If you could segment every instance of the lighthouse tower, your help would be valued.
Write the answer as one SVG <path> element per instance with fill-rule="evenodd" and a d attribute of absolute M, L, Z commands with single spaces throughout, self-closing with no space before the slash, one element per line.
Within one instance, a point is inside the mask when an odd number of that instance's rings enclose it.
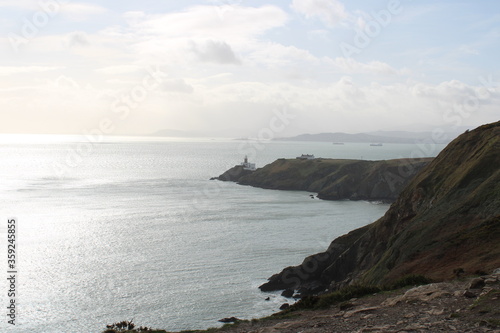
<path fill-rule="evenodd" d="M 254 163 L 250 163 L 248 162 L 248 158 L 249 157 L 245 156 L 244 161 L 239 165 L 243 166 L 244 170 L 256 171 L 256 164 Z"/>

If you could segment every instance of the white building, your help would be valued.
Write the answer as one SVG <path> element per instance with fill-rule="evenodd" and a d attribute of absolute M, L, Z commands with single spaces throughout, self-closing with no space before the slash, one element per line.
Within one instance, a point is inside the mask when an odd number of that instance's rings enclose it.
<path fill-rule="evenodd" d="M 315 158 L 315 156 L 314 155 L 304 154 L 300 155 L 302 156 L 297 157 L 297 159 L 308 160 L 314 160 Z"/>
<path fill-rule="evenodd" d="M 249 157 L 245 156 L 244 162 L 243 162 L 239 165 L 243 166 L 244 170 L 256 171 L 256 164 L 254 163 L 250 163 L 248 162 L 248 158 Z"/>

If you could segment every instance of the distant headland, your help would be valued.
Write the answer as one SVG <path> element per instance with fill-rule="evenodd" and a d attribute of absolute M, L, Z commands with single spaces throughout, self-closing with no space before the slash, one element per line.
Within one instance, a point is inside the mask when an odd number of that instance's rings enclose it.
<path fill-rule="evenodd" d="M 374 161 L 316 158 L 312 155 L 305 155 L 295 159 L 279 159 L 274 162 L 256 170 L 250 170 L 241 165 L 235 166 L 219 176 L 211 179 L 236 182 L 239 184 L 268 189 L 305 191 L 317 193 L 318 198 L 328 200 L 360 200 L 392 202 L 397 198 L 401 190 L 408 182 L 413 177 L 425 166 L 432 161 L 432 158 L 406 159 L 400 159 L 381 161 Z"/>

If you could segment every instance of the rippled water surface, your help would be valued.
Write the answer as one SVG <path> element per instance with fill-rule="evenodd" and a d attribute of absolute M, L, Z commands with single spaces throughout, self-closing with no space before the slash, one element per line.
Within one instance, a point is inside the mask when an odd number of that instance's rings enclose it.
<path fill-rule="evenodd" d="M 309 193 L 267 190 L 208 180 L 240 162 L 246 153 L 259 167 L 278 158 L 310 153 L 320 157 L 379 159 L 419 156 L 424 149 L 415 145 L 386 145 L 372 148 L 366 144 L 336 145 L 324 143 L 274 143 L 258 144 L 224 140 L 115 140 L 86 146 L 74 138 L 21 144 L 5 143 L 0 146 L 0 199 L 2 257 L 6 258 L 6 224 L 9 217 L 18 218 L 18 322 L 15 332 L 100 332 L 111 322 L 133 319 L 137 324 L 170 330 L 197 329 L 218 326 L 217 320 L 224 317 L 253 318 L 272 314 L 284 300 L 277 294 L 261 294 L 257 287 L 269 277 L 286 266 L 299 264 L 306 256 L 326 249 L 332 239 L 382 216 L 389 205 L 345 201 L 333 202 L 310 199 Z M 6 280 L 1 278 L 2 302 L 6 304 Z M 433 152 L 426 151 L 424 155 L 436 155 L 442 147 L 433 147 Z M 11 329 L 3 321 L 0 325 L 2 331 Z"/>

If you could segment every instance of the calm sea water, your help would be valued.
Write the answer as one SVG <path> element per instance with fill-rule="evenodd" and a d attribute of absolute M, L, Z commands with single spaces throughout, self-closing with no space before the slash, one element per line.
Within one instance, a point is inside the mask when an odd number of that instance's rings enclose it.
<path fill-rule="evenodd" d="M 74 137 L 33 137 L 23 143 L 15 143 L 18 138 L 4 137 L 0 149 L 0 237 L 1 247 L 0 276 L 7 275 L 6 228 L 9 216 L 18 219 L 18 238 L 17 326 L 7 325 L 6 310 L 8 303 L 6 278 L 0 278 L 1 311 L 0 331 L 31 332 L 101 332 L 109 323 L 133 319 L 135 323 L 168 330 L 199 329 L 218 326 L 218 319 L 231 316 L 248 319 L 272 314 L 286 300 L 277 294 L 263 294 L 256 288 L 270 276 L 287 266 L 299 264 L 306 256 L 326 249 L 333 238 L 373 221 L 384 214 L 389 205 L 345 201 L 333 202 L 310 199 L 309 193 L 266 190 L 209 180 L 242 160 L 246 153 L 259 167 L 282 157 L 292 157 L 307 153 L 322 157 L 343 158 L 383 159 L 416 156 L 435 156 L 444 146 L 390 145 L 371 147 L 366 144 L 348 144 L 341 146 L 324 143 L 273 142 L 264 144 L 225 140 L 189 140 L 110 138 L 100 144 L 84 145 Z"/>

